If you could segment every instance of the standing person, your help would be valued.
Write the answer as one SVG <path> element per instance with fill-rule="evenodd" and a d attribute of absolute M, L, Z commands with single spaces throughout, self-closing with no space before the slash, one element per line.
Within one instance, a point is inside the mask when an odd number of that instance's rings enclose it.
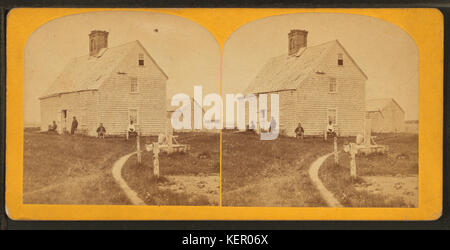
<path fill-rule="evenodd" d="M 304 130 L 302 126 L 301 127 L 301 123 L 298 123 L 298 125 L 296 129 L 295 130 L 296 138 L 299 139 L 303 139 L 304 137 Z"/>
<path fill-rule="evenodd" d="M 99 127 L 97 129 L 98 138 L 104 138 L 105 133 L 106 135 L 106 130 L 104 126 L 103 127 L 103 123 L 100 123 Z"/>
<path fill-rule="evenodd" d="M 74 115 L 72 124 L 71 129 L 71 134 L 73 135 L 76 131 L 78 126 L 78 122 L 75 116 Z"/>
<path fill-rule="evenodd" d="M 270 132 L 271 134 L 274 129 L 276 130 L 276 125 L 277 125 L 276 121 L 272 115 L 272 118 L 270 124 L 269 132 Z"/>

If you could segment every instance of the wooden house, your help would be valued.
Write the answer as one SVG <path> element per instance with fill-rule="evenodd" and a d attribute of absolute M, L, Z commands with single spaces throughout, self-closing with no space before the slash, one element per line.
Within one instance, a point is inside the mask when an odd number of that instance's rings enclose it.
<path fill-rule="evenodd" d="M 281 133 L 290 136 L 294 136 L 297 124 L 301 123 L 305 131 L 305 135 L 322 135 L 329 121 L 333 123 L 338 134 L 344 136 L 352 136 L 362 132 L 364 126 L 365 112 L 365 85 L 367 78 L 365 74 L 339 41 L 335 40 L 313 46 L 307 47 L 307 38 L 308 32 L 304 30 L 292 30 L 288 35 L 288 53 L 271 59 L 267 63 L 248 86 L 246 93 L 251 93 L 257 96 L 261 94 L 268 94 L 268 110 L 261 112 L 260 117 L 269 121 L 271 120 L 270 107 L 270 94 L 279 94 L 279 123 Z"/>
<path fill-rule="evenodd" d="M 108 135 L 124 135 L 130 120 L 134 122 L 143 135 L 153 135 L 165 132 L 167 124 L 166 103 L 166 82 L 168 77 L 138 40 L 108 49 L 108 32 L 95 30 L 89 34 L 89 54 L 72 59 L 40 99 L 41 113 L 41 130 L 45 131 L 52 122 L 56 121 L 59 134 L 70 130 L 73 117 L 78 120 L 78 133 L 89 135 L 95 135 L 99 123 L 103 123 Z"/>

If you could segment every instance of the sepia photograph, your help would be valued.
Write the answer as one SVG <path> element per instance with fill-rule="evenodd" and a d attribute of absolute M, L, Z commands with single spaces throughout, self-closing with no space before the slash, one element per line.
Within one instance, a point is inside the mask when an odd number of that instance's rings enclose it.
<path fill-rule="evenodd" d="M 219 130 L 173 128 L 171 118 L 182 103 L 171 97 L 180 93 L 187 98 L 192 109 L 204 111 L 203 103 L 197 108 L 194 98 L 194 86 L 201 85 L 203 94 L 220 93 L 220 47 L 209 31 L 197 23 L 178 16 L 159 13 L 132 11 L 108 11 L 87 13 L 65 16 L 49 21 L 33 32 L 27 41 L 25 50 L 24 95 L 23 204 L 149 205 L 170 205 L 215 206 L 219 205 L 220 173 L 220 139 Z"/>
<path fill-rule="evenodd" d="M 303 13 L 272 16 L 247 23 L 232 33 L 224 45 L 223 54 L 223 95 L 234 95 L 235 106 L 228 106 L 224 123 L 222 151 L 222 206 L 267 207 L 418 207 L 418 172 L 419 62 L 418 49 L 413 39 L 400 27 L 380 19 L 361 15 L 332 13 Z M 267 134 L 272 135 L 271 139 L 264 139 Z M 239 121 L 244 124 L 233 128 Z"/>
<path fill-rule="evenodd" d="M 444 38 L 444 19 L 439 9 L 405 8 L 332 9 L 270 8 L 139 8 L 134 9 L 78 8 L 16 8 L 8 12 L 6 26 L 6 64 L 5 213 L 11 220 L 56 221 L 153 221 L 158 224 L 167 221 L 191 227 L 197 222 L 225 222 L 292 221 L 437 221 L 443 214 L 443 124 Z M 191 234 L 183 236 L 184 246 L 208 239 L 211 247 L 213 239 Z"/>

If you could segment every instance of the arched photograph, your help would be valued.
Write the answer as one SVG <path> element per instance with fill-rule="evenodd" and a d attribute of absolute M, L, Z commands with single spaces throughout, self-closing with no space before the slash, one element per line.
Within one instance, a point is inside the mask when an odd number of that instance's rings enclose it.
<path fill-rule="evenodd" d="M 330 13 L 303 13 L 267 17 L 243 25 L 228 38 L 223 50 L 223 95 L 239 93 L 243 94 L 234 98 L 236 106 L 227 106 L 223 139 L 222 184 L 222 206 L 269 207 L 418 207 L 418 172 L 419 62 L 418 49 L 413 39 L 402 28 L 383 20 L 363 15 Z"/>
<path fill-rule="evenodd" d="M 203 93 L 220 93 L 220 47 L 209 31 L 202 26 L 185 18 L 167 14 L 138 11 L 104 11 L 79 14 L 61 17 L 44 24 L 29 37 L 25 52 L 24 114 L 23 204 L 155 205 L 185 205 L 200 206 L 219 205 L 220 172 L 219 131 L 185 129 L 179 130 L 173 128 L 171 118 L 177 107 L 172 97 L 182 92 L 189 102 L 194 94 L 194 86 L 201 84 Z"/>

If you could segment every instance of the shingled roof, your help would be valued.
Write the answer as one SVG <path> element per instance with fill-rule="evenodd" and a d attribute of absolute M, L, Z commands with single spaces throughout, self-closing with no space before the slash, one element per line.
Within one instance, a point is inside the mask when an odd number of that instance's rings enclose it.
<path fill-rule="evenodd" d="M 98 89 L 101 85 L 111 74 L 113 70 L 115 70 L 124 57 L 127 56 L 130 51 L 137 46 L 142 46 L 139 41 L 134 41 L 115 47 L 102 49 L 97 56 L 91 56 L 87 55 L 75 58 L 71 60 L 60 74 L 40 98 L 50 97 L 59 94 Z M 165 75 L 165 74 L 161 68 L 161 72 Z"/>
<path fill-rule="evenodd" d="M 405 112 L 401 106 L 392 98 L 382 98 L 378 99 L 371 99 L 366 101 L 366 111 L 369 112 L 380 112 L 388 105 L 393 102 L 396 106 L 397 105 L 402 112 Z"/>
<path fill-rule="evenodd" d="M 272 58 L 268 62 L 261 70 L 249 85 L 245 93 L 264 93 L 285 90 L 297 89 L 297 88 L 302 81 L 306 79 L 309 75 L 318 65 L 322 60 L 335 45 L 339 45 L 343 48 L 337 40 L 333 40 L 319 45 L 303 48 L 298 51 L 295 55 L 284 55 Z M 367 76 L 360 70 L 365 77 Z"/>

